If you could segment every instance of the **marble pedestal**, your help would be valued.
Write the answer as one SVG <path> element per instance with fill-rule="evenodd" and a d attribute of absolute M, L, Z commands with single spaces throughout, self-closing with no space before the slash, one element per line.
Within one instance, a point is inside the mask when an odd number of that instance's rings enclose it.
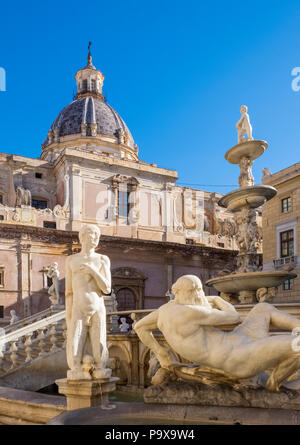
<path fill-rule="evenodd" d="M 102 379 L 96 380 L 74 380 L 60 379 L 55 382 L 58 385 L 59 393 L 65 395 L 67 399 L 67 411 L 97 406 L 101 406 L 107 409 L 113 408 L 113 406 L 110 407 L 108 401 L 108 394 L 116 389 L 116 382 L 120 379 L 116 377 L 112 377 L 106 380 Z"/>

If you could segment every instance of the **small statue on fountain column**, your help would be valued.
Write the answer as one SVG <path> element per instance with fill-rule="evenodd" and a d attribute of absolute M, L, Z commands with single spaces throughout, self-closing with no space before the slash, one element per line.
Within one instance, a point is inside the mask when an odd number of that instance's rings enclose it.
<path fill-rule="evenodd" d="M 50 296 L 50 300 L 53 305 L 55 305 L 59 304 L 59 298 L 60 300 L 59 291 L 59 275 L 58 264 L 57 262 L 53 262 L 50 266 L 47 273 L 47 276 L 52 279 L 52 284 L 49 289 L 48 293 Z"/>
<path fill-rule="evenodd" d="M 247 106 L 243 105 L 240 108 L 241 116 L 240 120 L 237 122 L 236 126 L 238 133 L 238 144 L 245 142 L 248 140 L 253 140 L 252 133 L 252 125 L 251 127 L 249 116 L 247 112 Z M 247 138 L 245 138 L 245 133 L 247 136 Z"/>

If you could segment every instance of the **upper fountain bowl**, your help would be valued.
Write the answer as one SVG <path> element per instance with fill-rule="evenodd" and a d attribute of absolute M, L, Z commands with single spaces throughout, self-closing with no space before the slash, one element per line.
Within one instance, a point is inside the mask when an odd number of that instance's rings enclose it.
<path fill-rule="evenodd" d="M 240 162 L 243 157 L 247 157 L 249 159 L 253 160 L 259 157 L 264 153 L 268 146 L 268 142 L 261 140 L 246 140 L 246 141 L 238 144 L 233 147 L 227 151 L 225 155 L 225 159 L 232 164 L 240 164 Z"/>

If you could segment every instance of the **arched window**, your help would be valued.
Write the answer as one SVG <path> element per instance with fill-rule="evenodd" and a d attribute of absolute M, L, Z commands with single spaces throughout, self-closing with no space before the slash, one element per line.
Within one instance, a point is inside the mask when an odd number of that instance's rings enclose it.
<path fill-rule="evenodd" d="M 82 93 L 83 92 L 87 91 L 87 79 L 83 79 L 85 80 L 82 80 L 81 89 Z"/>
<path fill-rule="evenodd" d="M 96 92 L 96 81 L 92 79 L 91 80 L 91 91 Z"/>
<path fill-rule="evenodd" d="M 116 296 L 118 304 L 118 311 L 125 311 L 132 310 L 136 309 L 136 299 L 134 294 L 131 289 L 127 288 L 122 288 L 117 292 Z"/>

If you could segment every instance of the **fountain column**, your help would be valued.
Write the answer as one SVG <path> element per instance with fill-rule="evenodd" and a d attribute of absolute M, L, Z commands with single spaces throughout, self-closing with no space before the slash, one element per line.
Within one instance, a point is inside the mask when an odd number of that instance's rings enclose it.
<path fill-rule="evenodd" d="M 273 187 L 265 186 L 255 186 L 252 171 L 253 161 L 264 153 L 268 146 L 265 141 L 257 140 L 247 140 L 235 146 L 228 151 L 225 156 L 226 160 L 232 164 L 238 164 L 240 168 L 239 185 L 239 189 L 229 193 L 219 200 L 218 204 L 233 212 L 237 229 L 236 238 L 239 247 L 238 264 L 237 272 L 253 272 L 261 269 L 260 262 L 260 256 L 258 252 L 261 245 L 262 237 L 261 230 L 257 221 L 258 213 L 256 209 L 269 199 L 276 195 L 276 191 Z"/>
<path fill-rule="evenodd" d="M 262 236 L 262 231 L 258 223 L 258 214 L 257 209 L 277 194 L 276 189 L 270 186 L 262 185 L 255 185 L 252 170 L 253 161 L 262 155 L 268 147 L 267 142 L 262 140 L 254 140 L 252 136 L 252 130 L 246 106 L 242 106 L 240 110 L 242 116 L 236 126 L 238 133 L 238 144 L 226 152 L 225 158 L 229 163 L 240 165 L 239 188 L 226 194 L 218 201 L 218 205 L 225 208 L 234 213 L 236 225 L 236 238 L 239 248 L 239 253 L 237 259 L 237 269 L 231 274 L 209 280 L 206 284 L 215 288 L 227 297 L 238 298 L 241 303 L 252 303 L 258 301 L 266 301 L 274 295 L 275 289 L 286 280 L 296 276 L 285 272 L 265 272 L 261 270 L 259 250 L 261 246 Z"/>

